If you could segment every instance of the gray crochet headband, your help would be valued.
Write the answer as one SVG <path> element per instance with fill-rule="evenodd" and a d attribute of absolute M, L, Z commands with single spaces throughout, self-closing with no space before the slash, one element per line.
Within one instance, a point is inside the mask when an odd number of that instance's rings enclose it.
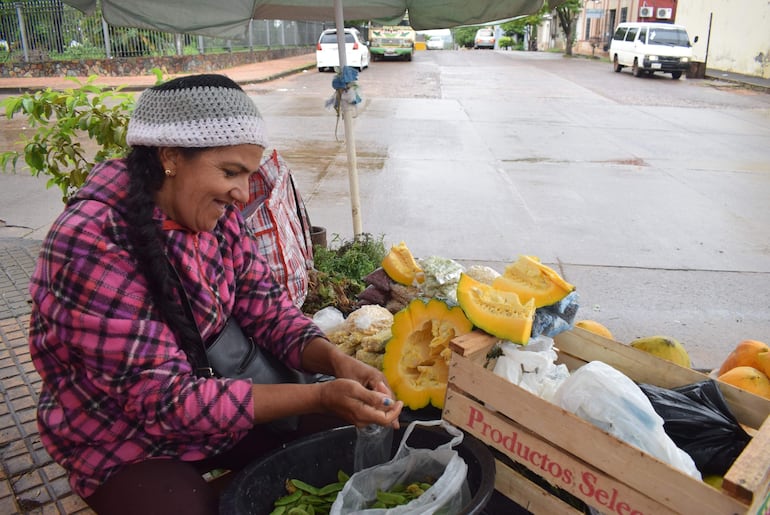
<path fill-rule="evenodd" d="M 129 146 L 180 147 L 213 147 L 243 144 L 255 144 L 263 147 L 267 146 L 266 132 L 263 120 L 255 104 L 237 83 L 222 75 L 206 74 L 181 77 L 145 90 L 140 96 L 129 121 L 126 140 Z"/>

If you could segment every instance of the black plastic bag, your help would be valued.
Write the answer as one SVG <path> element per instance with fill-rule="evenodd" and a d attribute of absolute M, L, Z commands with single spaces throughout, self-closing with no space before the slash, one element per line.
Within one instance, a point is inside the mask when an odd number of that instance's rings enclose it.
<path fill-rule="evenodd" d="M 702 475 L 724 475 L 751 439 L 750 435 L 745 432 L 729 409 L 715 381 L 711 379 L 672 389 L 668 389 L 648 384 L 638 385 L 650 400 L 655 410 L 664 420 L 664 429 L 676 445 L 691 456 Z"/>

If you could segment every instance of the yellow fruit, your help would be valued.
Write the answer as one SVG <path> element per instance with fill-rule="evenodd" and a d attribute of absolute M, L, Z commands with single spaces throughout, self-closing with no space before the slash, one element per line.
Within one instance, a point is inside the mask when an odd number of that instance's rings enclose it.
<path fill-rule="evenodd" d="M 770 347 L 765 343 L 755 340 L 744 340 L 739 343 L 727 357 L 721 366 L 717 374 L 718 376 L 723 374 L 733 368 L 740 366 L 749 366 L 760 370 L 764 369 L 763 365 L 759 362 L 758 355 L 764 352 L 770 351 Z"/>
<path fill-rule="evenodd" d="M 765 351 L 757 354 L 757 361 L 760 366 L 758 370 L 762 370 L 770 378 L 770 351 Z"/>
<path fill-rule="evenodd" d="M 637 339 L 631 342 L 630 346 L 649 353 L 666 360 L 687 368 L 691 367 L 691 362 L 688 354 L 682 344 L 673 338 L 666 336 L 651 336 Z"/>
<path fill-rule="evenodd" d="M 581 328 L 599 335 L 609 339 L 613 339 L 613 336 L 609 329 L 603 325 L 595 321 L 591 320 L 580 320 L 575 323 L 575 326 Z"/>
<path fill-rule="evenodd" d="M 718 376 L 718 380 L 748 391 L 757 395 L 770 399 L 770 378 L 761 371 L 749 366 L 737 366 Z"/>

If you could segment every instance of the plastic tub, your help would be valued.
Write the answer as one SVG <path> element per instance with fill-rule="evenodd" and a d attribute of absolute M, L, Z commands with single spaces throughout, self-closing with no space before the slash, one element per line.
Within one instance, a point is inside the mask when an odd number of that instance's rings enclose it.
<path fill-rule="evenodd" d="M 352 474 L 356 433 L 354 426 L 346 426 L 315 434 L 298 440 L 258 460 L 237 473 L 221 496 L 219 513 L 230 515 L 259 515 L 271 513 L 275 500 L 286 494 L 284 483 L 289 478 L 299 479 L 315 486 L 322 486 L 336 481 L 338 469 Z M 494 491 L 495 469 L 494 457 L 488 447 L 467 433 L 462 443 L 456 448 L 468 466 L 468 484 L 472 497 L 461 513 L 466 514 L 481 514 Z M 417 448 L 434 448 L 452 438 L 441 427 L 424 427 L 416 426 L 409 440 L 409 446 Z M 403 435 L 404 425 L 394 433 L 392 453 L 394 455 Z"/>

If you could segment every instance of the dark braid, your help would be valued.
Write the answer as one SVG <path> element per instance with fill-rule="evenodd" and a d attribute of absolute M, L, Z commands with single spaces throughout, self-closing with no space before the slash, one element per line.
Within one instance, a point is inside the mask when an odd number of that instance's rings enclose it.
<path fill-rule="evenodd" d="M 130 179 L 128 191 L 126 216 L 128 224 L 128 234 L 140 272 L 147 279 L 149 291 L 158 309 L 179 339 L 180 346 L 185 352 L 194 369 L 205 365 L 206 361 L 197 342 L 200 338 L 198 331 L 188 320 L 183 307 L 175 294 L 175 289 L 178 282 L 169 270 L 165 252 L 164 236 L 161 229 L 153 219 L 153 211 L 155 206 L 154 195 L 162 186 L 165 176 L 158 154 L 158 148 L 138 146 L 133 148 L 126 159 Z M 202 149 L 179 149 L 187 153 L 197 152 Z"/>

